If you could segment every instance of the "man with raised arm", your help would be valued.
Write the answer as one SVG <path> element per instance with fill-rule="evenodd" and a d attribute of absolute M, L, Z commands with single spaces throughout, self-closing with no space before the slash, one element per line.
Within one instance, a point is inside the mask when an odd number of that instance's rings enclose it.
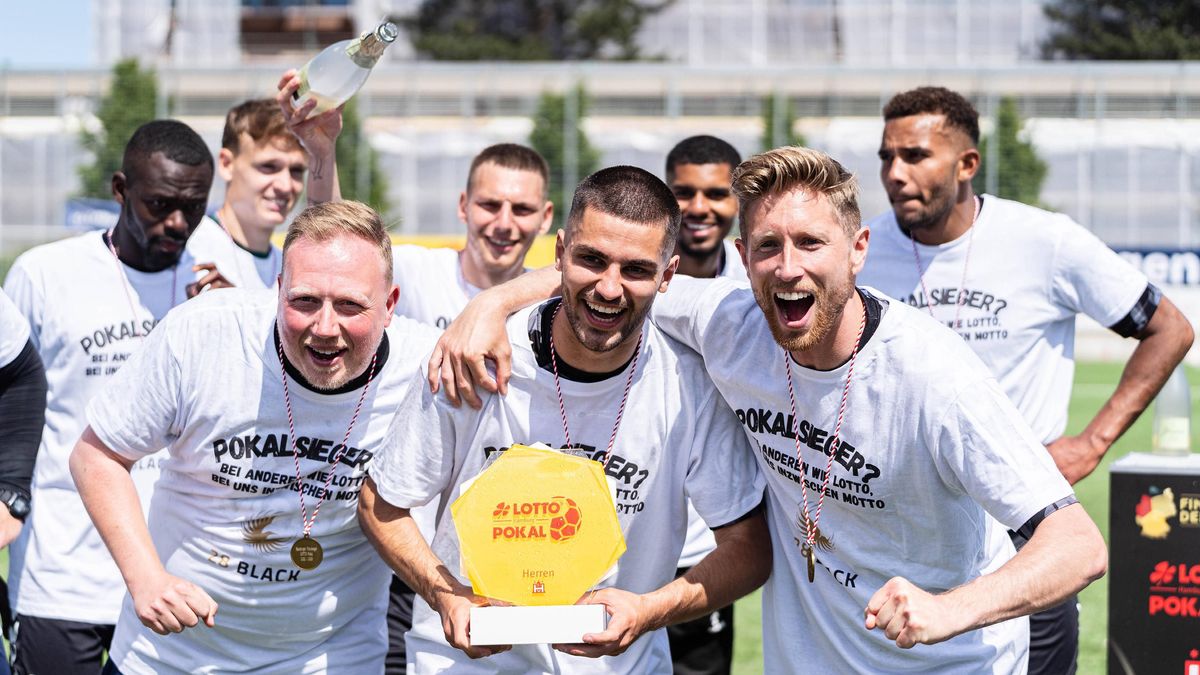
<path fill-rule="evenodd" d="M 1028 662 L 1028 614 L 1059 603 L 1104 573 L 1107 559 L 1103 539 L 1040 444 L 978 358 L 949 330 L 918 310 L 854 284 L 867 255 L 870 232 L 861 226 L 855 178 L 833 159 L 812 149 L 785 147 L 755 156 L 740 165 L 734 176 L 742 232 L 737 244 L 752 281 L 749 289 L 729 281 L 677 278 L 651 317 L 664 331 L 699 351 L 716 386 L 736 412 L 767 480 L 775 565 L 763 593 L 764 667 L 769 672 L 1021 672 Z M 512 307 L 552 291 L 548 275 L 531 276 L 476 299 L 488 309 L 463 313 L 469 336 Z M 503 355 L 498 338 L 476 334 L 466 360 L 444 384 L 460 385 L 485 353 Z M 1015 554 L 1005 528 L 1030 532 L 1028 545 Z"/>
<path fill-rule="evenodd" d="M 770 552 L 761 505 L 762 480 L 736 420 L 708 379 L 697 355 L 661 333 L 645 319 L 655 297 L 670 284 L 677 260 L 671 253 L 681 217 L 674 199 L 664 183 L 641 169 L 614 166 L 587 177 L 576 190 L 567 226 L 558 236 L 555 265 L 562 297 L 522 312 L 507 323 L 507 336 L 515 355 L 510 395 L 487 397 L 480 410 L 455 409 L 423 389 L 398 409 L 387 449 L 377 457 L 360 502 L 360 521 L 382 555 L 420 594 L 408 640 L 409 667 L 416 672 L 576 672 L 645 673 L 671 669 L 664 625 L 710 613 L 762 584 L 770 565 Z M 613 577 L 582 601 L 607 605 L 609 628 L 577 645 L 520 645 L 510 651 L 470 643 L 469 608 L 488 601 L 475 595 L 461 578 L 458 540 L 452 518 L 442 518 L 430 550 L 408 512 L 440 495 L 444 505 L 452 502 L 464 482 L 479 473 L 489 453 L 532 442 L 579 449 L 605 465 L 606 473 L 616 481 L 616 508 L 627 546 Z M 714 529 L 716 549 L 681 578 L 674 578 L 687 522 L 686 497 Z"/>
<path fill-rule="evenodd" d="M 190 673 L 201 667 L 223 672 L 338 673 L 381 673 L 387 645 L 385 622 L 387 568 L 372 551 L 356 522 L 355 507 L 366 469 L 383 442 L 391 416 L 408 389 L 421 388 L 419 367 L 437 332 L 392 314 L 398 291 L 391 282 L 391 242 L 377 212 L 355 201 L 310 206 L 288 227 L 279 291 L 233 289 L 208 294 L 173 313 L 151 334 L 141 352 L 88 407 L 88 426 L 69 460 L 80 495 L 128 586 L 110 655 L 111 663 L 121 673 Z M 147 519 L 142 518 L 128 469 L 141 458 L 163 445 L 167 456 Z"/>
<path fill-rule="evenodd" d="M 884 108 L 885 127 L 880 147 L 880 175 L 893 209 L 868 223 L 874 240 L 859 280 L 928 313 L 955 331 L 984 362 L 1072 485 L 1092 472 L 1107 451 L 1145 409 L 1192 344 L 1193 332 L 1187 319 L 1157 288 L 1092 234 L 1066 216 L 990 195 L 975 195 L 971 184 L 980 164 L 978 113 L 963 96 L 942 87 L 921 87 L 895 95 Z M 1112 396 L 1078 436 L 1064 436 L 1072 381 L 1076 315 L 1084 313 L 1120 335 L 1139 341 Z M 1078 646 L 1078 608 L 1073 595 L 1061 604 L 1031 617 L 1030 672 L 1041 675 L 1074 673 Z M 1026 539 L 1014 531 L 1014 543 L 1020 548 Z"/>

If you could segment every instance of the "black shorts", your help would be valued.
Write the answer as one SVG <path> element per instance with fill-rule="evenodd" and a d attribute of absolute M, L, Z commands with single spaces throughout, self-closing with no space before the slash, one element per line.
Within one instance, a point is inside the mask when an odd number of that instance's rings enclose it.
<path fill-rule="evenodd" d="M 728 675 L 731 670 L 733 647 L 733 605 L 729 605 L 700 618 L 666 627 L 672 658 L 674 675 Z M 679 568 L 675 577 L 681 576 L 691 568 Z"/>
<path fill-rule="evenodd" d="M 104 655 L 111 645 L 114 628 L 112 624 L 94 624 L 28 616 L 18 614 L 16 619 L 15 638 L 13 642 L 13 672 L 19 675 L 33 674 L 42 675 L 51 673 L 65 675 L 96 675 L 100 673 Z"/>
<path fill-rule="evenodd" d="M 1061 604 L 1030 616 L 1030 624 L 1029 675 L 1074 675 L 1076 671 L 1076 663 L 1078 652 L 1079 623 L 1077 596 L 1072 596 Z"/>
<path fill-rule="evenodd" d="M 385 664 L 385 675 L 404 675 L 406 671 L 406 652 L 405 637 L 412 624 L 415 593 L 399 576 L 393 574 L 389 591 L 390 599 L 387 613 L 388 639 L 389 644 Z"/>

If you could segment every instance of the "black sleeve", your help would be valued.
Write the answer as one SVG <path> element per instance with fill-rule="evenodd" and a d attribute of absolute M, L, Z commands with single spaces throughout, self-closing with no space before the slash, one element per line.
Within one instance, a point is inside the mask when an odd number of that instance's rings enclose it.
<path fill-rule="evenodd" d="M 32 342 L 27 342 L 23 350 L 12 362 L 0 368 L 0 487 L 12 489 L 28 497 L 32 473 L 45 422 L 47 383 L 42 362 Z"/>
<path fill-rule="evenodd" d="M 1018 552 L 1031 538 L 1035 530 L 1046 517 L 1063 508 L 1079 502 L 1076 496 L 1072 494 L 1051 504 L 1033 516 L 1018 530 L 1008 532 Z"/>
<path fill-rule="evenodd" d="M 1108 327 L 1112 331 L 1125 338 L 1140 336 L 1145 330 L 1161 302 L 1162 296 L 1161 290 L 1149 282 L 1144 291 L 1128 314 L 1116 323 Z"/>

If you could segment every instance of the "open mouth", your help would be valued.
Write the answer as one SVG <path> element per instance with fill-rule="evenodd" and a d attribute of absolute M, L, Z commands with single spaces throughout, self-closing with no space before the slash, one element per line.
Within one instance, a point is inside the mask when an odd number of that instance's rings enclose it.
<path fill-rule="evenodd" d="M 519 240 L 514 240 L 491 237 L 484 237 L 485 241 L 496 251 L 499 253 L 507 253 L 519 244 Z"/>
<path fill-rule="evenodd" d="M 612 329 L 619 325 L 623 317 L 627 310 L 627 308 L 594 303 L 590 301 L 584 300 L 585 313 L 592 324 L 601 329 Z"/>
<path fill-rule="evenodd" d="M 683 225 L 689 232 L 705 232 L 716 227 L 716 223 L 694 222 L 684 221 Z"/>
<path fill-rule="evenodd" d="M 814 296 L 810 293 L 796 291 L 798 292 L 776 292 L 774 296 L 776 307 L 781 317 L 789 324 L 801 322 L 807 317 L 814 304 Z"/>
<path fill-rule="evenodd" d="M 348 350 L 344 349 L 317 349 L 310 346 L 306 346 L 306 351 L 311 359 L 318 365 L 323 366 L 331 366 Z"/>

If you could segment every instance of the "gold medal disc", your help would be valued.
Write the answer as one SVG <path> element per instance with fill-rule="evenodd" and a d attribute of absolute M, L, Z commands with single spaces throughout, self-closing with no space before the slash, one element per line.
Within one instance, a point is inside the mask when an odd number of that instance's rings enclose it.
<path fill-rule="evenodd" d="M 323 559 L 323 550 L 320 544 L 314 539 L 305 534 L 303 537 L 295 541 L 291 548 L 291 558 L 295 565 L 304 570 L 312 570 L 318 567 L 321 563 Z"/>

